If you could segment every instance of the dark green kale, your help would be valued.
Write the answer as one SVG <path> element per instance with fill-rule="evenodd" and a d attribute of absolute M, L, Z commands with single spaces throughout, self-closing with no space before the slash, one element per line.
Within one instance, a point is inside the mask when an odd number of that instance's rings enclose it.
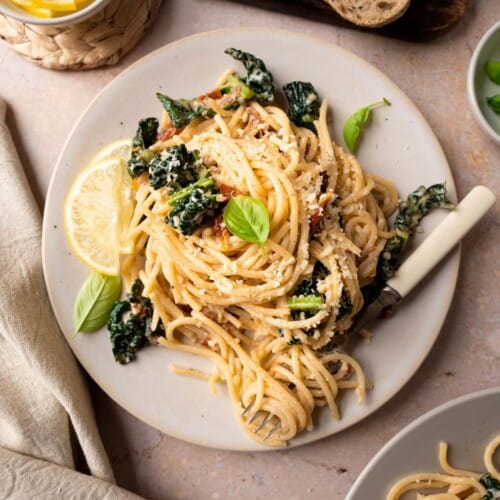
<path fill-rule="evenodd" d="M 156 95 L 162 104 L 164 109 L 168 114 L 171 122 L 176 129 L 181 129 L 185 127 L 195 119 L 201 117 L 210 117 L 214 116 L 214 112 L 211 108 L 206 108 L 198 98 L 189 99 L 179 99 L 175 100 L 159 92 Z"/>
<path fill-rule="evenodd" d="M 399 211 L 396 217 L 394 225 L 398 230 L 407 232 L 411 235 L 415 229 L 420 223 L 423 217 L 427 215 L 433 208 L 442 208 L 453 209 L 454 205 L 447 197 L 446 187 L 445 184 L 436 184 L 427 188 L 423 185 L 410 194 L 405 201 L 400 202 L 399 207 Z"/>
<path fill-rule="evenodd" d="M 395 235 L 388 240 L 380 257 L 377 268 L 377 276 L 378 274 L 384 283 L 390 279 L 394 275 L 409 238 L 409 234 L 406 232 L 402 232 Z"/>
<path fill-rule="evenodd" d="M 450 209 L 454 207 L 453 203 L 447 198 L 446 188 L 444 184 L 436 184 L 427 188 L 422 186 L 408 196 L 407 199 L 399 203 L 398 213 L 395 219 L 394 225 L 399 233 L 388 240 L 381 255 L 378 266 L 377 274 L 381 281 L 385 282 L 391 278 L 394 274 L 402 254 L 408 242 L 423 218 L 434 208 L 446 208 Z"/>
<path fill-rule="evenodd" d="M 296 321 L 309 318 L 316 314 L 324 302 L 324 296 L 320 294 L 317 288 L 318 282 L 326 277 L 329 273 L 328 269 L 318 260 L 314 266 L 312 274 L 304 278 L 297 286 L 292 297 L 287 298 L 287 304 L 291 311 L 292 319 Z M 307 334 L 310 331 L 305 331 Z M 310 332 L 312 334 L 312 329 Z"/>
<path fill-rule="evenodd" d="M 400 202 L 394 225 L 398 233 L 387 241 L 378 263 L 376 277 L 374 281 L 361 289 L 364 300 L 364 308 L 376 300 L 386 282 L 394 275 L 406 246 L 422 219 L 426 215 L 434 208 L 453 208 L 453 204 L 447 199 L 445 184 L 436 184 L 426 188 L 422 186 L 408 196 L 406 200 Z"/>
<path fill-rule="evenodd" d="M 353 308 L 353 305 L 348 295 L 344 289 L 341 296 L 340 300 L 339 309 L 337 317 L 337 319 L 339 319 L 346 315 L 351 313 Z"/>
<path fill-rule="evenodd" d="M 225 52 L 243 63 L 247 71 L 247 75 L 243 78 L 236 75 L 230 75 L 219 89 L 216 89 L 216 93 L 220 92 L 219 97 L 224 94 L 234 94 L 233 99 L 225 105 L 226 110 L 243 103 L 252 98 L 265 102 L 270 102 L 274 100 L 274 87 L 272 75 L 267 70 L 262 60 L 255 57 L 251 54 L 235 49 L 227 49 Z M 214 116 L 215 112 L 205 104 L 201 96 L 190 99 L 175 99 L 158 92 L 157 96 L 168 115 L 173 126 L 177 129 L 182 129 L 197 118 L 209 118 Z"/>
<path fill-rule="evenodd" d="M 295 290 L 293 296 L 287 299 L 287 305 L 292 311 L 292 318 L 295 320 L 306 319 L 312 316 L 319 310 L 325 299 L 324 295 L 320 294 L 317 288 L 318 282 L 326 277 L 329 273 L 328 269 L 318 260 L 313 269 L 313 273 L 301 281 Z M 339 319 L 352 311 L 353 306 L 347 293 L 343 290 L 340 300 L 339 309 L 337 317 Z"/>
<path fill-rule="evenodd" d="M 287 343 L 287 345 L 297 345 L 302 343 L 299 339 L 294 336 L 291 336 L 290 340 Z M 282 329 L 278 329 L 278 333 L 280 337 L 284 337 L 284 333 L 283 333 Z"/>
<path fill-rule="evenodd" d="M 219 192 L 211 177 L 205 177 L 169 196 L 168 203 L 174 207 L 164 221 L 185 235 L 189 235 L 193 233 L 200 227 L 213 219 L 220 204 L 217 200 L 217 196 Z"/>
<path fill-rule="evenodd" d="M 486 473 L 480 478 L 479 482 L 486 488 L 487 492 L 483 496 L 481 500 L 492 500 L 500 498 L 500 481 L 494 478 L 490 473 Z"/>
<path fill-rule="evenodd" d="M 317 290 L 317 286 L 318 282 L 326 277 L 329 273 L 328 269 L 319 261 L 316 261 L 311 275 L 305 278 L 299 283 L 294 292 L 294 296 L 301 296 L 320 295 Z"/>
<path fill-rule="evenodd" d="M 116 302 L 107 324 L 115 360 L 121 364 L 127 364 L 135 359 L 136 351 L 141 348 L 150 344 L 150 337 L 164 336 L 165 332 L 163 326 L 160 322 L 155 330 L 151 330 L 151 321 L 153 313 L 153 307 L 149 298 L 143 297 L 142 294 L 144 287 L 141 281 L 138 278 L 133 284 L 130 293 L 127 294 L 126 300 Z"/>
<path fill-rule="evenodd" d="M 384 283 L 377 276 L 373 282 L 361 288 L 361 292 L 363 297 L 364 308 L 365 307 L 375 301 L 379 295 L 384 285 Z"/>
<path fill-rule="evenodd" d="M 147 149 L 156 142 L 156 140 L 159 123 L 157 119 L 153 117 L 142 119 L 139 122 L 137 131 L 135 136 L 133 140 L 133 146 L 138 147 L 142 149 Z"/>
<path fill-rule="evenodd" d="M 156 118 L 151 117 L 139 120 L 138 128 L 133 140 L 131 157 L 128 161 L 128 172 L 132 177 L 136 177 L 147 170 L 149 162 L 153 156 L 153 153 L 148 148 L 157 141 L 156 140 L 159 123 Z"/>
<path fill-rule="evenodd" d="M 228 48 L 224 52 L 243 64 L 247 72 L 246 76 L 239 78 L 253 93 L 256 99 L 262 102 L 272 102 L 275 98 L 275 88 L 272 75 L 267 69 L 263 61 L 251 54 L 234 48 Z"/>
<path fill-rule="evenodd" d="M 204 177 L 199 179 L 194 183 L 189 185 L 174 193 L 168 198 L 168 202 L 171 206 L 175 207 L 181 202 L 185 201 L 189 197 L 191 193 L 194 188 L 211 189 L 216 188 L 212 176 L 208 174 Z"/>
<path fill-rule="evenodd" d="M 167 147 L 162 153 L 156 154 L 148 165 L 149 181 L 152 187 L 156 189 L 166 186 L 169 193 L 177 191 L 193 183 L 200 177 L 200 173 L 204 168 L 197 151 L 189 152 L 184 144 Z"/>
<path fill-rule="evenodd" d="M 298 81 L 294 81 L 285 85 L 283 88 L 287 101 L 287 113 L 290 120 L 298 126 L 305 127 L 313 131 L 316 131 L 313 122 L 319 118 L 320 103 L 318 95 L 311 83 Z"/>

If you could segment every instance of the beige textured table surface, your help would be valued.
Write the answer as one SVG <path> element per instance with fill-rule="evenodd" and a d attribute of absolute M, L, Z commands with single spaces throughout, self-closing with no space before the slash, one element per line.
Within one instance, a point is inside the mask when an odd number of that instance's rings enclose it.
<path fill-rule="evenodd" d="M 447 400 L 475 390 L 500 385 L 500 335 L 498 312 L 499 253 L 498 210 L 497 206 L 464 241 L 457 291 L 443 329 L 431 353 L 413 378 L 396 397 L 363 422 L 329 439 L 297 449 L 260 453 L 241 453 L 212 450 L 185 443 L 163 434 L 137 420 L 115 404 L 92 383 L 91 388 L 99 425 L 120 485 L 151 499 L 186 499 L 261 498 L 284 499 L 321 498 L 342 499 L 357 476 L 377 450 L 405 425 L 426 411 Z M 418 45 L 290 17 L 220 0 L 165 0 L 158 20 L 142 43 L 117 67 L 86 72 L 61 73 L 44 70 L 31 65 L 5 46 L 0 45 L 0 94 L 10 105 L 9 124 L 38 201 L 42 204 L 56 159 L 74 123 L 90 101 L 101 88 L 130 64 L 155 48 L 190 34 L 223 27 L 252 26 L 278 27 L 312 35 L 346 48 L 363 57 L 384 72 L 400 86 L 420 108 L 441 142 L 452 169 L 460 196 L 480 182 L 499 194 L 500 147 L 487 139 L 473 120 L 466 98 L 466 69 L 474 47 L 482 35 L 500 16 L 500 0 L 476 0 L 464 20 L 450 32 L 430 43 Z"/>

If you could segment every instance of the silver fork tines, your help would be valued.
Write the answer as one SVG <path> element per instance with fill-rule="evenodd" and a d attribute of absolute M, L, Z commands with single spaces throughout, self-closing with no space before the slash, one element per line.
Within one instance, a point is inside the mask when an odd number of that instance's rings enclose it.
<path fill-rule="evenodd" d="M 251 417 L 248 421 L 248 425 L 253 424 L 259 417 L 263 416 L 263 418 L 259 425 L 255 428 L 251 431 L 258 434 L 267 424 L 271 423 L 274 415 L 263 410 L 257 410 Z M 241 401 L 243 408 L 241 415 L 243 417 L 249 413 L 255 403 L 256 399 L 254 399 L 245 407 L 243 401 Z M 274 425 L 268 432 L 264 439 L 264 441 L 270 438 L 274 432 L 278 430 L 281 425 L 279 419 Z"/>
<path fill-rule="evenodd" d="M 253 415 L 249 421 L 249 424 L 252 424 L 259 416 L 263 414 L 264 413 L 260 410 Z M 256 432 L 258 431 L 253 431 Z"/>
<path fill-rule="evenodd" d="M 243 416 L 244 417 L 252 407 L 255 402 L 255 398 L 250 404 L 246 406 L 241 414 L 241 416 Z M 244 406 L 243 401 L 241 401 L 242 406 Z"/>
<path fill-rule="evenodd" d="M 260 424 L 254 431 L 256 433 L 260 431 L 272 418 L 272 414 L 268 413 L 266 417 L 264 418 Z"/>
<path fill-rule="evenodd" d="M 279 420 L 270 430 L 264 439 L 264 441 L 265 441 L 270 438 L 273 433 L 277 430 L 278 430 L 281 424 Z"/>

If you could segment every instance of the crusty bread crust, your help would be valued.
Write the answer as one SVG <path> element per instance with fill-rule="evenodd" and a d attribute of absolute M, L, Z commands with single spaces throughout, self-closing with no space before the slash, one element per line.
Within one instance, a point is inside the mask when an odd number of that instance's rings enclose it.
<path fill-rule="evenodd" d="M 341 16 L 347 20 L 357 25 L 365 27 L 380 27 L 392 22 L 404 14 L 410 4 L 410 0 L 324 0 Z"/>

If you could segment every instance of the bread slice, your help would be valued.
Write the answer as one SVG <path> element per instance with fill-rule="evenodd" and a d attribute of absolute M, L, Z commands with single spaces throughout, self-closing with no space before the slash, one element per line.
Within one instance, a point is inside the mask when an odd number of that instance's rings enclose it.
<path fill-rule="evenodd" d="M 383 26 L 394 21 L 405 13 L 410 3 L 410 0 L 324 0 L 341 16 L 347 20 L 359 26 L 376 28 Z"/>

